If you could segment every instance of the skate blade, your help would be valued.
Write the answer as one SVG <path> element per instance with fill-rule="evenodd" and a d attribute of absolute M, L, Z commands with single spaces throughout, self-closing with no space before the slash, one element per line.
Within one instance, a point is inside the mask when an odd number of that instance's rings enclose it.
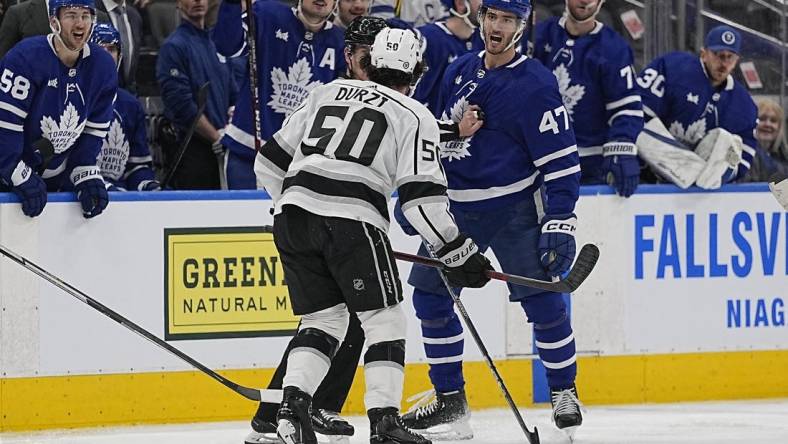
<path fill-rule="evenodd" d="M 281 442 L 278 437 L 276 433 L 259 433 L 253 431 L 245 438 L 244 443 L 247 444 L 275 444 Z"/>
<path fill-rule="evenodd" d="M 567 435 L 568 439 L 572 442 L 574 441 L 574 436 L 579 426 L 571 426 L 563 429 L 558 429 L 560 430 Z"/>
<path fill-rule="evenodd" d="M 286 444 L 302 444 L 298 436 L 298 433 L 294 425 L 289 421 L 283 419 L 278 421 L 277 430 L 277 435 L 281 441 Z"/>
<path fill-rule="evenodd" d="M 316 434 L 319 444 L 349 444 L 349 436 L 343 435 L 325 435 L 317 433 Z"/>
<path fill-rule="evenodd" d="M 473 438 L 473 431 L 467 420 L 462 420 L 451 423 L 438 425 L 422 430 L 413 430 L 431 440 L 440 441 L 469 440 Z"/>

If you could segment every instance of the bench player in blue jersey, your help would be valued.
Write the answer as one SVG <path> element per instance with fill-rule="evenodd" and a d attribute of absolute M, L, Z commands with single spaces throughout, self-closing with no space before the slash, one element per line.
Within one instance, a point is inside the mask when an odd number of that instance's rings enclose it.
<path fill-rule="evenodd" d="M 76 191 L 84 217 L 91 218 L 101 213 L 107 206 L 109 199 L 97 160 L 102 142 L 108 131 L 113 110 L 112 104 L 117 90 L 117 74 L 114 61 L 106 51 L 88 41 L 95 24 L 95 0 L 51 0 L 48 7 L 52 34 L 28 38 L 17 44 L 0 62 L 0 191 L 12 191 L 21 199 L 23 213 L 33 218 L 43 212 L 47 199 L 47 191 Z M 42 145 L 42 139 L 49 141 Z"/>

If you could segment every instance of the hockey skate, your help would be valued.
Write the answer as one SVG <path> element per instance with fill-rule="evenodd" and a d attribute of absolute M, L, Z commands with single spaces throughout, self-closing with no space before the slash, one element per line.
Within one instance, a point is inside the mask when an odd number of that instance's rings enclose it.
<path fill-rule="evenodd" d="M 566 433 L 572 441 L 577 428 L 581 425 L 583 420 L 581 410 L 584 409 L 582 404 L 578 398 L 576 387 L 572 386 L 571 388 L 560 390 L 555 390 L 551 389 L 552 420 L 558 428 Z"/>
<path fill-rule="evenodd" d="M 371 409 L 368 413 L 370 421 L 370 444 L 433 444 L 430 440 L 404 426 L 396 408 L 392 407 L 388 408 L 381 408 Z"/>
<path fill-rule="evenodd" d="M 404 425 L 434 440 L 465 440 L 473 438 L 473 431 L 470 426 L 469 421 L 471 415 L 464 390 L 447 393 L 436 393 L 431 390 L 412 396 L 408 401 L 418 399 L 409 412 L 402 416 L 402 420 Z"/>
<path fill-rule="evenodd" d="M 312 409 L 311 414 L 311 419 L 313 428 L 316 433 L 323 435 L 328 438 L 328 442 L 332 444 L 345 444 L 349 443 L 349 436 L 353 436 L 354 432 L 354 427 L 337 413 L 322 409 Z"/>
<path fill-rule="evenodd" d="M 245 444 L 262 444 L 281 443 L 276 432 L 276 425 L 270 422 L 265 421 L 256 417 L 253 418 L 251 423 L 252 431 L 247 436 L 244 441 Z"/>
<path fill-rule="evenodd" d="M 285 387 L 283 395 L 283 401 L 277 413 L 277 435 L 281 441 L 286 444 L 317 444 L 317 440 L 311 423 L 310 412 L 311 396 L 300 390 L 294 387 Z"/>

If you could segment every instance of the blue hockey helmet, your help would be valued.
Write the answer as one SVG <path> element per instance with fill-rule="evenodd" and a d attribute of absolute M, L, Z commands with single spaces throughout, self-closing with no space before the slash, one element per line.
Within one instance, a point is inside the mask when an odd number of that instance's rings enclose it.
<path fill-rule="evenodd" d="M 509 12 L 514 14 L 522 20 L 527 20 L 531 13 L 532 5 L 530 0 L 482 0 L 482 9 L 489 8 Z"/>
<path fill-rule="evenodd" d="M 57 17 L 57 14 L 60 8 L 65 7 L 81 7 L 89 9 L 91 13 L 95 16 L 96 12 L 95 0 L 48 0 L 48 11 L 50 17 Z"/>
<path fill-rule="evenodd" d="M 121 50 L 121 37 L 119 32 L 112 24 L 106 23 L 99 23 L 94 26 L 93 32 L 90 38 L 90 42 L 100 45 L 115 45 L 120 53 Z"/>

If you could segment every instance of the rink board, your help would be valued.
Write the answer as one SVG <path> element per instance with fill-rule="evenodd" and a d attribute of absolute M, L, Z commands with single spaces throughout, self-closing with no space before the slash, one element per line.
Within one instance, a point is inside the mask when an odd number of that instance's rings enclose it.
<path fill-rule="evenodd" d="M 746 185 L 711 193 L 683 192 L 671 187 L 641 187 L 641 193 L 627 200 L 609 194 L 605 188 L 585 188 L 578 207 L 580 242 L 595 242 L 603 252 L 597 269 L 570 301 L 579 355 L 579 386 L 583 400 L 589 404 L 773 397 L 788 397 L 788 335 L 784 307 L 788 277 L 788 217 L 762 185 Z M 265 386 L 291 334 L 295 320 L 289 317 L 276 253 L 249 253 L 249 242 L 268 243 L 268 239 L 243 237 L 271 223 L 270 201 L 260 192 L 127 194 L 114 197 L 105 215 L 85 221 L 71 195 L 54 195 L 40 218 L 25 218 L 11 196 L 0 194 L 0 242 L 58 276 L 202 362 L 247 386 Z M 24 430 L 109 424 L 185 422 L 246 418 L 255 408 L 250 403 L 10 261 L 0 259 L 0 430 Z M 519 404 L 532 405 L 540 388 L 532 376 L 532 336 L 518 305 L 506 303 L 507 287 L 495 282 L 484 289 L 464 292 L 463 300 Z M 471 403 L 476 408 L 506 405 L 470 337 L 466 338 L 466 375 Z M 408 329 L 406 396 L 429 387 L 417 323 L 411 319 Z M 413 252 L 419 243 L 393 227 L 390 233 L 395 250 Z M 348 411 L 363 412 L 360 371 L 347 405 Z M 407 276 L 409 264 L 399 263 L 402 276 Z"/>

